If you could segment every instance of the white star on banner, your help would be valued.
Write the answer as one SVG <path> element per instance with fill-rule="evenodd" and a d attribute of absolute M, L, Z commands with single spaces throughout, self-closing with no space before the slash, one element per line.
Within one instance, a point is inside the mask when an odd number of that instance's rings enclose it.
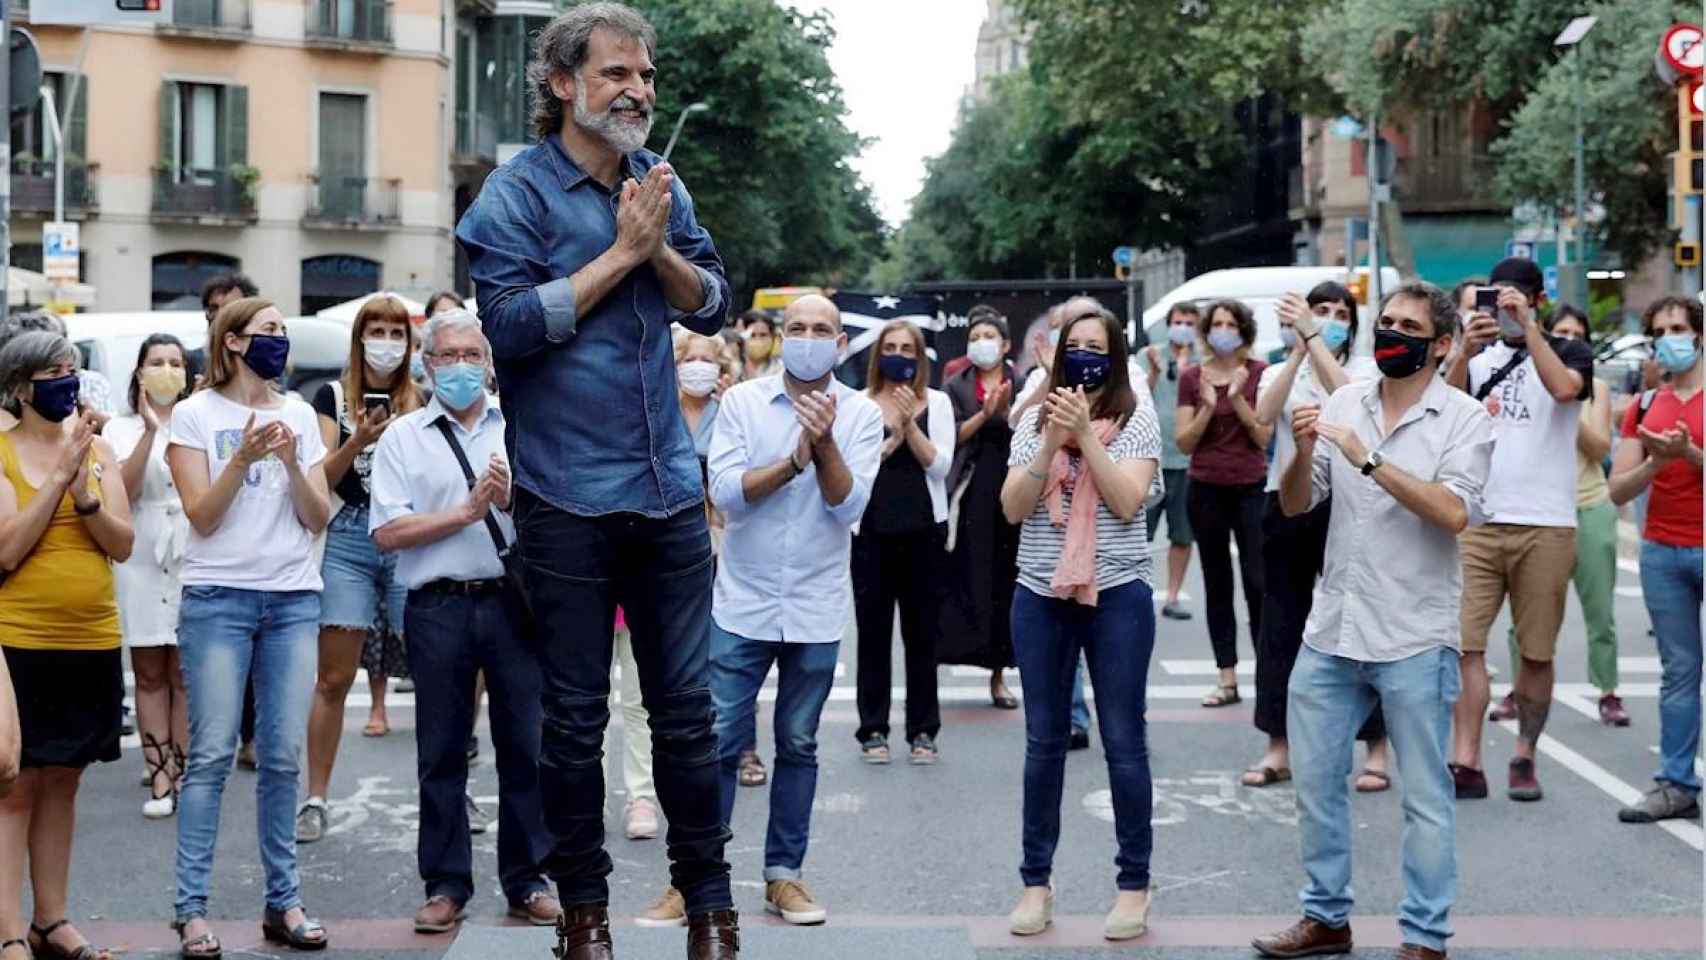
<path fill-rule="evenodd" d="M 891 310 L 898 309 L 900 302 L 899 298 L 892 296 L 879 296 L 872 299 L 877 310 Z"/>

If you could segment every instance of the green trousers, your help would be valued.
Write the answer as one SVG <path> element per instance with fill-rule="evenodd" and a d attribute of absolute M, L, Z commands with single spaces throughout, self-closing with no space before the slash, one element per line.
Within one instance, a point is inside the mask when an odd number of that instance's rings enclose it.
<path fill-rule="evenodd" d="M 1608 502 L 1577 510 L 1577 552 L 1573 575 L 1574 587 L 1583 612 L 1587 633 L 1587 657 L 1590 682 L 1603 692 L 1615 689 L 1618 681 L 1617 638 L 1614 620 L 1614 593 L 1616 580 L 1617 530 L 1618 514 L 1615 506 Z M 1513 625 L 1507 636 L 1513 674 L 1519 658 Z"/>

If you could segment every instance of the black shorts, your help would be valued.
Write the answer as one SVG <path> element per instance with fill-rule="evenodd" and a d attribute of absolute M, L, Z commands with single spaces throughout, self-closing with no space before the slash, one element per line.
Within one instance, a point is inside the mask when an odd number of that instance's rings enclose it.
<path fill-rule="evenodd" d="M 45 650 L 2 647 L 18 704 L 22 744 L 21 767 L 77 767 L 119 760 L 124 687 L 121 649 L 97 650 Z"/>

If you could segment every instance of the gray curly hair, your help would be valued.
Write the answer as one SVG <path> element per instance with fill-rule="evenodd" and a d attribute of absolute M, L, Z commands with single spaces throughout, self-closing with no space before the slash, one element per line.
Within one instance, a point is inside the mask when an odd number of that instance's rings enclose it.
<path fill-rule="evenodd" d="M 540 32 L 535 40 L 533 60 L 528 65 L 526 74 L 530 95 L 530 123 L 539 137 L 554 136 L 562 130 L 565 107 L 550 86 L 551 77 L 560 74 L 574 75 L 585 64 L 591 35 L 598 28 L 606 28 L 644 43 L 650 55 L 656 52 L 656 31 L 648 19 L 635 9 L 619 2 L 588 2 L 575 7 L 555 19 Z"/>

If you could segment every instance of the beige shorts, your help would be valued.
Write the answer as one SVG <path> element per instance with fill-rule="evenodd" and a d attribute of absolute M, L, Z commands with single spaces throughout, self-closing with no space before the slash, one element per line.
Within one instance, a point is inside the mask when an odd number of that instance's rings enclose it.
<path fill-rule="evenodd" d="M 1462 562 L 1463 586 L 1460 617 L 1462 648 L 1464 653 L 1485 653 L 1491 626 L 1509 596 L 1519 652 L 1524 659 L 1544 663 L 1553 660 L 1566 605 L 1566 596 L 1575 563 L 1576 533 L 1573 528 L 1488 524 L 1467 530 L 1459 539 Z"/>

